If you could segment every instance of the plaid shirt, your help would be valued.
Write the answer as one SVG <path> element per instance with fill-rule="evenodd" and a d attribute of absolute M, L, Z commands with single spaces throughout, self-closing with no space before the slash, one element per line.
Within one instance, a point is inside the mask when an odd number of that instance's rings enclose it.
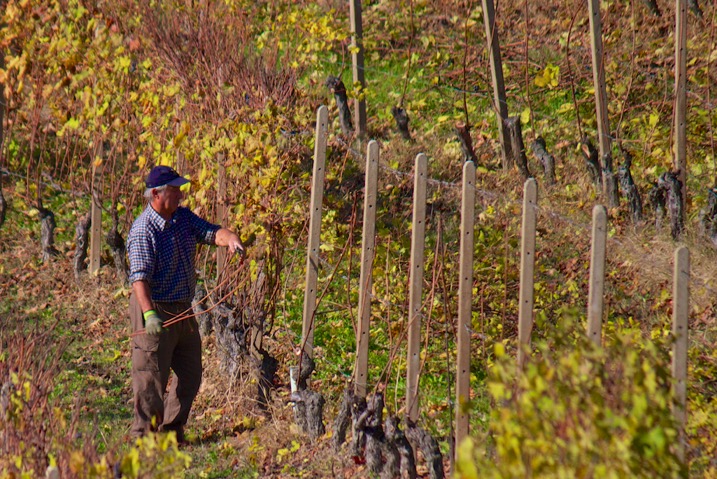
<path fill-rule="evenodd" d="M 209 223 L 186 208 L 180 207 L 169 221 L 165 221 L 149 204 L 134 222 L 128 235 L 127 246 L 130 265 L 130 284 L 140 280 L 148 281 L 153 302 L 188 302 L 192 300 L 195 291 L 196 279 L 194 264 L 197 243 L 214 244 L 216 234 L 220 226 Z"/>

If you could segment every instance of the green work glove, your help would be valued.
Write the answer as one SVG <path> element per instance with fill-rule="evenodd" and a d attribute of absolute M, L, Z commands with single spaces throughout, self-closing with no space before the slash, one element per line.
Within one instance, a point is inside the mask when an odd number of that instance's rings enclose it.
<path fill-rule="evenodd" d="M 149 310 L 145 312 L 144 311 L 143 315 L 145 323 L 145 332 L 150 335 L 159 335 L 162 331 L 162 326 L 163 322 L 155 310 Z"/>

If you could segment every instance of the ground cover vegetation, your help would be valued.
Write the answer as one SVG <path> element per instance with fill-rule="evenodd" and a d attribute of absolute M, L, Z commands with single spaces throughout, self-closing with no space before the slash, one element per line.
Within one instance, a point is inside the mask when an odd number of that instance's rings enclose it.
<path fill-rule="evenodd" d="M 556 160 L 556 184 L 544 182 L 539 162 L 529 154 L 529 167 L 539 181 L 534 347 L 527 369 L 516 370 L 522 178 L 502 170 L 480 2 L 444 0 L 377 0 L 363 3 L 366 89 L 352 84 L 348 2 L 337 1 L 166 1 L 9 0 L 2 2 L 0 83 L 3 87 L 0 204 L 0 477 L 108 477 L 371 477 L 371 473 L 349 446 L 334 450 L 332 424 L 355 362 L 364 144 L 341 134 L 327 76 L 341 77 L 351 99 L 367 99 L 368 135 L 381 143 L 377 230 L 372 292 L 369 390 L 384 392 L 387 412 L 404 415 L 408 283 L 413 159 L 419 151 L 430 157 L 420 392 L 421 425 L 437 438 L 448 468 L 454 446 L 461 452 L 453 472 L 460 477 L 717 477 L 717 347 L 715 252 L 709 229 L 717 168 L 714 132 L 715 6 L 692 9 L 688 21 L 688 153 L 686 229 L 679 241 L 689 246 L 692 258 L 687 438 L 685 460 L 676 453 L 679 433 L 672 414 L 669 369 L 672 255 L 676 242 L 647 199 L 653 183 L 672 166 L 674 4 L 666 2 L 602 1 L 610 125 L 615 146 L 632 154 L 632 173 L 644 203 L 644 220 L 635 224 L 625 202 L 610 210 L 603 349 L 594 347 L 584 336 L 592 205 L 605 202 L 584 164 L 580 138 L 596 134 L 587 9 L 584 3 L 500 1 L 496 11 L 510 115 L 520 117 L 526 146 L 541 135 Z M 201 248 L 197 255 L 202 287 L 209 295 L 204 344 L 205 378 L 189 424 L 189 443 L 179 448 L 173 436 L 150 436 L 135 444 L 127 435 L 132 414 L 126 272 L 121 241 L 142 206 L 143 176 L 156 164 L 172 164 L 192 179 L 186 204 L 211 219 L 225 205 L 227 224 L 239 231 L 249 250 L 247 261 L 227 260 L 218 276 L 214 250 Z M 332 107 L 322 229 L 313 390 L 325 396 L 326 434 L 312 440 L 294 424 L 288 373 L 300 350 L 306 241 L 316 109 L 322 103 Z M 471 439 L 452 446 L 460 193 L 463 152 L 455 129 L 470 124 L 477 169 L 471 377 Z M 94 201 L 104 209 L 103 230 L 109 233 L 98 274 L 89 275 L 77 246 L 87 240 L 80 227 Z M 392 110 L 398 106 L 409 114 L 410 141 L 396 130 Z M 242 337 L 237 351 L 229 348 L 226 337 Z M 218 182 L 226 183 L 226 198 L 218 198 Z M 419 459 L 419 476 L 431 474 Z"/>

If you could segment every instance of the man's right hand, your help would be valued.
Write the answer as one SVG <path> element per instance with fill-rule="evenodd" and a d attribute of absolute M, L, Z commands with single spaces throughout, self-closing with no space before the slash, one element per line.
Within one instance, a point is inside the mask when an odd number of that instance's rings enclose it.
<path fill-rule="evenodd" d="M 159 335 L 162 331 L 162 326 L 163 322 L 155 310 L 150 310 L 143 313 L 144 320 L 145 324 L 145 332 L 150 335 Z"/>

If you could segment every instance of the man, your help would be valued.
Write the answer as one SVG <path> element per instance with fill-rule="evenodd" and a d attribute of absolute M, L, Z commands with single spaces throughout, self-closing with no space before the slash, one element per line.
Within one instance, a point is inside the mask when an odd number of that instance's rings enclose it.
<path fill-rule="evenodd" d="M 146 180 L 145 196 L 149 203 L 132 225 L 127 242 L 132 290 L 129 311 L 133 332 L 132 343 L 132 382 L 134 394 L 134 420 L 131 431 L 133 436 L 140 436 L 149 431 L 175 431 L 179 442 L 184 442 L 184 429 L 193 402 L 199 390 L 202 374 L 201 341 L 195 317 L 187 318 L 165 327 L 163 323 L 191 314 L 191 301 L 194 296 L 196 281 L 194 260 L 197 243 L 212 244 L 228 247 L 230 253 L 245 252 L 237 233 L 205 221 L 186 208 L 178 206 L 184 196 L 179 187 L 189 182 L 168 166 L 157 166 L 151 170 Z M 163 401 L 171 369 L 175 373 L 170 390 Z"/>

